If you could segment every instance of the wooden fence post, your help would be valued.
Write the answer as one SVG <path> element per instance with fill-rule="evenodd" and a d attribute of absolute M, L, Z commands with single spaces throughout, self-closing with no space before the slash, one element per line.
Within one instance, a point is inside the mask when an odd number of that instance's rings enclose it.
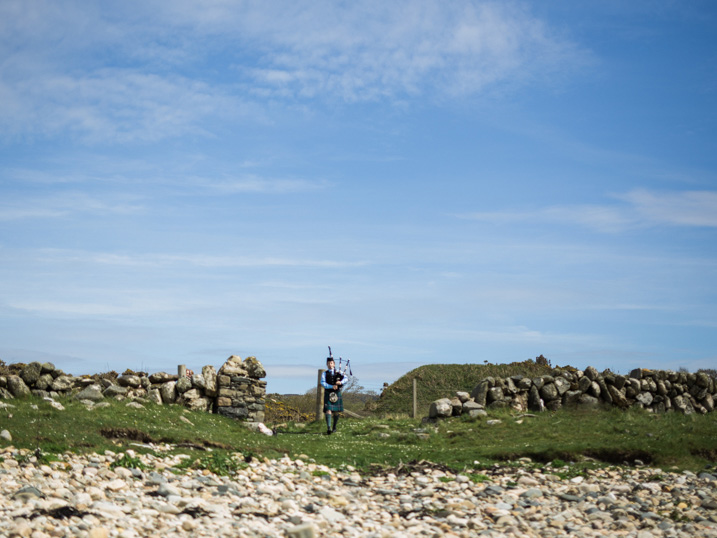
<path fill-rule="evenodd" d="M 186 365 L 178 365 L 178 379 L 185 377 L 186 373 Z"/>
<path fill-rule="evenodd" d="M 317 421 L 321 420 L 321 415 L 323 404 L 324 389 L 321 384 L 321 380 L 324 369 L 319 369 L 318 372 L 317 386 L 316 397 L 316 419 Z"/>

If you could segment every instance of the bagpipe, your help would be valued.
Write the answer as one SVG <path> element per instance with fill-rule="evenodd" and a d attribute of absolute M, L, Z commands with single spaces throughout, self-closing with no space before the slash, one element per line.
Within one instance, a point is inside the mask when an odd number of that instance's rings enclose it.
<path fill-rule="evenodd" d="M 343 360 L 340 356 L 339 361 L 336 371 L 335 378 L 339 385 L 343 385 L 344 381 L 347 377 L 347 370 L 348 372 L 348 376 L 353 376 L 352 371 L 350 365 L 350 359 L 346 360 L 344 365 Z M 329 395 L 329 400 L 334 404 L 338 400 L 338 396 L 337 392 L 331 392 Z M 329 352 L 329 358 L 333 359 L 332 351 L 330 346 L 328 346 Z M 343 364 L 343 369 L 342 371 L 342 363 Z"/>

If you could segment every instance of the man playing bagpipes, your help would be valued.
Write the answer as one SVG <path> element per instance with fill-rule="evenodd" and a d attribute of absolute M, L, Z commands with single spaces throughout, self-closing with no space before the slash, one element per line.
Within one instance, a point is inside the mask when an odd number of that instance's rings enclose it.
<path fill-rule="evenodd" d="M 336 430 L 339 417 L 338 413 L 343 412 L 342 387 L 345 382 L 345 372 L 336 369 L 335 362 L 329 345 L 329 355 L 326 360 L 327 368 L 322 374 L 321 383 L 324 389 L 324 410 L 327 426 L 327 435 L 333 434 Z M 349 367 L 348 360 L 345 369 Z"/>

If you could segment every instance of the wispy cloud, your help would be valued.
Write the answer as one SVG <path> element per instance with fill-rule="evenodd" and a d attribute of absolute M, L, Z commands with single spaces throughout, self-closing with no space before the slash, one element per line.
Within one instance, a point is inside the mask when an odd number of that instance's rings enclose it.
<path fill-rule="evenodd" d="M 13 84 L 0 82 L 0 94 L 5 96 L 10 106 L 0 107 L 0 123 L 6 137 L 27 134 L 43 137 L 69 134 L 90 143 L 153 141 L 188 134 L 207 136 L 211 133 L 204 125 L 208 119 L 236 115 L 241 106 L 240 101 L 203 82 L 178 76 L 162 76 L 133 69 L 108 68 L 78 75 L 74 74 L 36 72 Z"/>
<path fill-rule="evenodd" d="M 319 180 L 272 178 L 263 177 L 258 175 L 246 175 L 235 178 L 217 179 L 196 178 L 188 181 L 204 188 L 207 194 L 227 194 L 250 193 L 273 194 L 288 194 L 302 192 L 322 190 L 330 186 L 330 182 L 323 180 Z"/>
<path fill-rule="evenodd" d="M 550 78 L 550 73 L 572 69 L 586 55 L 573 44 L 562 39 L 518 4 L 491 2 L 472 3 L 464 2 L 380 2 L 345 5 L 305 3 L 282 4 L 282 14 L 263 6 L 242 21 L 245 26 L 249 20 L 255 27 L 247 30 L 265 43 L 270 51 L 257 66 L 245 71 L 258 89 L 296 97 L 339 96 L 350 102 L 433 94 L 459 96 L 476 93 L 496 84 L 514 85 L 538 77 Z M 228 12 L 228 17 L 237 22 L 237 13 Z"/>
<path fill-rule="evenodd" d="M 100 197 L 78 192 L 41 196 L 7 196 L 0 204 L 0 221 L 5 221 L 31 219 L 48 219 L 64 217 L 79 214 L 109 215 L 128 214 L 143 211 L 143 206 L 136 197 L 123 195 Z"/>
<path fill-rule="evenodd" d="M 703 227 L 717 227 L 717 192 L 710 191 L 659 192 L 638 189 L 618 197 L 631 205 L 639 219 L 647 222 L 680 226 Z"/>
<path fill-rule="evenodd" d="M 353 261 L 348 261 L 265 256 L 216 256 L 204 254 L 123 254 L 104 252 L 91 252 L 60 249 L 43 249 L 35 252 L 34 256 L 45 263 L 78 263 L 85 264 L 89 263 L 108 266 L 129 267 L 160 267 L 189 265 L 203 268 L 284 267 L 332 268 L 364 267 L 371 263 L 363 260 Z"/>
<path fill-rule="evenodd" d="M 351 102 L 406 99 L 414 96 L 446 98 L 470 95 L 495 87 L 512 88 L 540 79 L 549 83 L 584 62 L 588 54 L 535 18 L 523 4 L 500 2 L 370 2 L 350 3 L 270 1 L 258 3 L 217 1 L 135 3 L 91 9 L 69 2 L 64 10 L 45 4 L 42 10 L 24 9 L 22 2 L 4 2 L 0 10 L 7 38 L 0 48 L 5 60 L 0 66 L 0 126 L 6 137 L 71 135 L 90 143 L 154 141 L 183 135 L 216 136 L 216 122 L 248 116 L 258 119 L 259 100 L 324 100 Z M 113 65 L 102 56 L 113 50 Z M 170 75 L 168 65 L 182 70 Z"/>
<path fill-rule="evenodd" d="M 120 304 L 110 302 L 54 301 L 45 301 L 23 300 L 7 302 L 8 307 L 28 312 L 72 316 L 135 316 L 156 314 L 176 310 L 169 307 L 163 308 L 158 305 L 156 301 L 127 301 Z"/>
<path fill-rule="evenodd" d="M 628 229 L 663 225 L 697 227 L 717 227 L 717 191 L 708 191 L 659 192 L 638 189 L 613 197 L 625 204 L 588 204 L 553 206 L 522 211 L 509 211 L 475 212 L 456 215 L 460 218 L 498 224 L 505 224 L 528 221 L 542 223 L 550 222 L 580 225 L 600 232 L 613 233 Z"/>

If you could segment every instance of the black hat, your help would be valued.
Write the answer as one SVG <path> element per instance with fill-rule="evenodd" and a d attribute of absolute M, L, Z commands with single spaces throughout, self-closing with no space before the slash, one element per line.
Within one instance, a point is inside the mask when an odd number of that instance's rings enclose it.
<path fill-rule="evenodd" d="M 328 358 L 327 356 L 326 362 L 328 363 L 330 361 L 334 361 L 335 363 L 335 359 L 331 356 L 329 356 Z"/>

